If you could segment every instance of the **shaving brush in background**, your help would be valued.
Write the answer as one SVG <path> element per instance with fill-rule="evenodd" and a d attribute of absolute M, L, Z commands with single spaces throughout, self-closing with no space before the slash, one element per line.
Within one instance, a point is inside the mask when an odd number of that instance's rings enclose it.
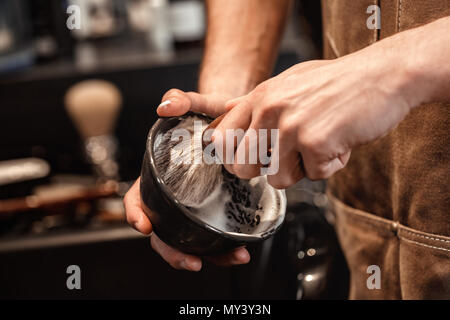
<path fill-rule="evenodd" d="M 117 150 L 117 141 L 113 134 L 118 114 L 120 110 L 122 102 L 122 97 L 118 88 L 112 83 L 102 80 L 86 80 L 78 83 L 69 88 L 65 96 L 65 106 L 68 113 L 84 141 L 86 155 L 93 166 L 96 174 L 100 181 L 118 180 L 119 176 L 118 171 L 118 165 L 115 159 L 115 155 Z"/>

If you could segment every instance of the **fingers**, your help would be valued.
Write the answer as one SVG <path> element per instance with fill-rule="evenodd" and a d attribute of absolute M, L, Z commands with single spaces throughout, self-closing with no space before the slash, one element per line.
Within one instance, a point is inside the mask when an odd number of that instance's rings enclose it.
<path fill-rule="evenodd" d="M 138 231 L 144 234 L 150 234 L 152 231 L 152 226 L 150 221 L 147 217 L 143 211 L 141 207 L 140 196 L 140 176 L 126 194 L 124 198 L 124 204 L 127 222 L 134 228 Z"/>
<path fill-rule="evenodd" d="M 270 163 L 270 154 L 273 153 L 272 146 L 272 139 L 275 139 L 279 136 L 275 130 L 278 125 L 278 115 L 272 109 L 267 111 L 252 112 L 252 117 L 250 125 L 244 137 L 237 148 L 236 153 L 235 161 L 232 168 L 233 172 L 239 177 L 245 179 L 249 179 L 260 175 L 271 174 Z M 265 171 L 260 170 L 265 165 Z M 239 162 L 240 158 L 246 160 Z"/>
<path fill-rule="evenodd" d="M 179 270 L 200 271 L 202 267 L 202 263 L 201 258 L 193 255 L 183 253 L 173 248 L 162 241 L 154 232 L 151 237 L 151 246 L 166 262 L 174 268 Z M 246 264 L 250 261 L 250 255 L 244 247 L 240 247 L 228 253 L 221 255 L 204 257 L 206 260 L 220 266 L 230 266 Z"/>
<path fill-rule="evenodd" d="M 225 112 L 225 103 L 229 97 L 224 95 L 204 95 L 194 92 L 186 92 L 176 89 L 171 89 L 164 94 L 161 104 L 158 106 L 157 111 L 158 115 L 162 117 L 181 116 L 189 111 L 203 113 L 215 117 Z"/>
<path fill-rule="evenodd" d="M 240 96 L 242 97 L 235 98 L 230 100 L 226 102 L 225 106 L 225 110 L 228 111 L 235 107 L 237 105 L 241 102 L 244 101 L 245 97 L 246 96 Z"/>
<path fill-rule="evenodd" d="M 262 165 L 259 158 L 258 149 L 262 147 L 259 143 L 260 141 L 259 136 L 259 132 L 250 127 L 246 132 L 243 138 L 236 149 L 234 162 L 231 169 L 233 173 L 242 179 L 250 179 L 257 176 L 261 175 L 260 169 Z"/>
<path fill-rule="evenodd" d="M 230 110 L 214 130 L 212 138 L 216 149 L 216 153 L 223 163 L 225 168 L 230 172 L 233 173 L 232 168 L 234 161 L 234 152 L 242 139 L 251 121 L 251 108 L 248 108 L 246 104 L 242 103 Z"/>
<path fill-rule="evenodd" d="M 304 131 L 300 131 L 297 138 L 298 144 L 298 149 L 302 156 L 306 176 L 310 179 L 313 180 L 327 179 L 339 170 L 345 167 L 349 160 L 351 152 L 351 149 L 340 143 L 339 132 L 329 133 L 324 130 L 318 130 L 314 128 Z"/>
<path fill-rule="evenodd" d="M 140 179 L 139 177 L 124 197 L 124 202 L 126 213 L 128 223 L 134 227 L 137 230 L 145 234 L 151 234 L 152 228 L 150 221 L 140 207 Z M 168 262 L 173 267 L 177 269 L 183 269 L 193 271 L 199 271 L 202 264 L 200 258 L 190 255 L 185 254 L 169 246 L 163 242 L 154 234 L 151 235 L 151 244 L 154 250 L 160 254 L 162 258 Z"/>
<path fill-rule="evenodd" d="M 301 165 L 301 160 L 297 151 L 291 151 L 286 154 L 280 157 L 278 166 L 278 170 L 275 174 L 267 176 L 268 182 L 271 185 L 275 188 L 282 189 L 288 188 L 303 178 L 304 174 Z"/>
<path fill-rule="evenodd" d="M 240 247 L 229 253 L 228 253 L 221 255 L 215 256 L 205 257 L 205 259 L 217 265 L 224 266 L 231 266 L 236 265 L 247 264 L 250 260 L 250 255 L 248 251 L 244 247 Z"/>
<path fill-rule="evenodd" d="M 180 270 L 196 271 L 200 271 L 202 267 L 202 262 L 200 258 L 193 255 L 186 254 L 179 251 L 171 247 L 162 241 L 156 234 L 152 234 L 151 239 L 151 245 L 154 250 L 168 263 L 174 268 Z"/>
<path fill-rule="evenodd" d="M 199 257 L 192 255 L 183 253 L 173 248 L 162 241 L 154 232 L 151 236 L 151 246 L 159 255 L 175 269 L 181 269 L 191 271 L 199 271 L 202 267 L 202 262 Z M 150 221 L 140 207 L 140 179 L 139 177 L 124 197 L 124 204 L 128 223 L 134 227 L 137 230 L 145 234 L 150 234 L 152 231 L 152 227 Z M 250 260 L 250 256 L 245 248 L 240 248 L 227 254 L 206 258 L 210 261 L 216 264 L 224 266 L 230 266 L 248 263 Z"/>
<path fill-rule="evenodd" d="M 170 90 L 163 96 L 161 104 L 157 108 L 157 114 L 162 117 L 180 116 L 186 113 L 190 110 L 191 106 L 191 101 L 186 93 L 175 89 Z"/>
<path fill-rule="evenodd" d="M 274 187 L 280 189 L 285 189 L 299 181 L 304 177 L 301 155 L 296 149 L 295 138 L 297 130 L 296 129 L 288 128 L 281 121 L 282 125 L 280 126 L 279 135 L 274 143 L 275 145 L 271 157 L 271 164 L 274 174 L 268 174 L 267 178 L 269 183 Z"/>
<path fill-rule="evenodd" d="M 329 165 L 329 176 L 330 176 L 339 170 L 345 167 L 350 159 L 351 151 L 349 151 L 342 155 L 340 155 L 331 161 Z"/>
<path fill-rule="evenodd" d="M 302 154 L 304 161 L 305 172 L 309 179 L 314 180 L 327 179 L 339 170 L 344 168 L 348 162 L 350 157 L 351 151 L 348 151 L 330 160 L 323 161 L 318 156 L 313 153 L 315 152 L 308 150 L 304 150 Z"/>

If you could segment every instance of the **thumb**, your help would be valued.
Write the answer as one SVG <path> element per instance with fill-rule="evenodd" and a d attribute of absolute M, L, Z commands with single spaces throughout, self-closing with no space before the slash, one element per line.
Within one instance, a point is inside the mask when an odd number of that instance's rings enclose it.
<path fill-rule="evenodd" d="M 225 103 L 229 97 L 218 95 L 204 95 L 194 92 L 185 92 L 178 89 L 171 89 L 164 94 L 161 104 L 158 106 L 157 111 L 158 115 L 162 117 L 179 116 L 184 114 L 189 111 L 207 114 L 207 115 L 215 117 L 225 112 Z"/>

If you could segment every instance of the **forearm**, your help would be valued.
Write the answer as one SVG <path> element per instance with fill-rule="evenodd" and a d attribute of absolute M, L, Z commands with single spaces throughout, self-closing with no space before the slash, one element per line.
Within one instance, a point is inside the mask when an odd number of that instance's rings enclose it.
<path fill-rule="evenodd" d="M 423 103 L 435 101 L 450 101 L 450 32 L 450 17 L 445 17 L 423 26 L 405 31 L 380 41 L 362 50 L 342 58 L 347 59 L 355 58 L 354 66 L 363 65 L 366 70 L 379 70 L 368 74 L 390 75 L 387 82 L 385 78 L 372 80 L 378 82 L 378 87 L 382 90 L 402 95 L 410 109 Z"/>
<path fill-rule="evenodd" d="M 419 28 L 412 30 L 409 41 L 410 45 L 409 51 L 404 54 L 408 56 L 408 68 L 414 81 L 411 86 L 411 92 L 423 91 L 423 96 L 420 96 L 420 103 L 436 101 L 450 101 L 450 15 Z"/>
<path fill-rule="evenodd" d="M 232 96 L 239 96 L 247 93 L 259 83 L 270 76 L 277 53 L 281 34 L 286 20 L 291 0 L 207 0 L 208 28 L 205 46 L 205 51 L 200 74 L 199 85 L 199 92 L 208 94 L 218 92 L 228 94 Z"/>

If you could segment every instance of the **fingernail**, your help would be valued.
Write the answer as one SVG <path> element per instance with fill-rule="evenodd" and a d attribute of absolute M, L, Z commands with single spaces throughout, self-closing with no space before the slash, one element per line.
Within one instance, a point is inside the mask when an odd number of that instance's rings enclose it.
<path fill-rule="evenodd" d="M 162 110 L 166 109 L 169 104 L 171 104 L 172 101 L 170 100 L 166 100 L 164 101 L 159 105 L 157 109 Z"/>
<path fill-rule="evenodd" d="M 200 261 L 187 258 L 180 263 L 180 264 L 182 268 L 191 271 L 199 271 L 201 268 L 201 263 Z"/>

